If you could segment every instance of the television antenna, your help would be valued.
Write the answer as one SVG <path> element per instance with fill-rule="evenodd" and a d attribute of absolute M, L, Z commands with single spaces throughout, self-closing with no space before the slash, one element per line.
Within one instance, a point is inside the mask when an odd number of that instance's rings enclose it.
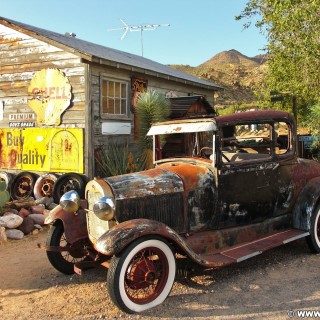
<path fill-rule="evenodd" d="M 108 31 L 123 30 L 124 30 L 124 32 L 121 38 L 121 40 L 123 40 L 129 31 L 130 32 L 136 32 L 140 31 L 141 47 L 142 55 L 143 57 L 143 31 L 152 31 L 160 27 L 168 27 L 171 25 L 169 24 L 153 24 L 133 25 L 129 25 L 122 19 L 119 20 L 123 23 L 124 27 L 118 28 L 109 29 Z"/>

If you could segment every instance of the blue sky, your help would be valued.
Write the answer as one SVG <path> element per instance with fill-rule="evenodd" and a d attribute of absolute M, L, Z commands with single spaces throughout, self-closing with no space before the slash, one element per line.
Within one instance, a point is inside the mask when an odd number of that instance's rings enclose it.
<path fill-rule="evenodd" d="M 37 0 L 1 0 L 0 16 L 60 33 L 73 32 L 79 38 L 109 47 L 138 55 L 142 55 L 141 32 L 128 32 L 122 41 L 123 30 L 109 31 L 109 29 L 123 27 L 121 19 L 125 20 L 129 26 L 138 26 L 148 24 L 170 24 L 170 27 L 160 27 L 153 31 L 142 31 L 143 49 L 143 56 L 164 64 L 185 64 L 196 66 L 206 61 L 219 52 L 235 49 L 250 57 L 263 53 L 263 49 L 266 43 L 264 36 L 253 26 L 243 31 L 243 21 L 235 21 L 234 17 L 239 14 L 246 4 L 247 0 L 122 0 L 57 0 L 53 1 Z"/>

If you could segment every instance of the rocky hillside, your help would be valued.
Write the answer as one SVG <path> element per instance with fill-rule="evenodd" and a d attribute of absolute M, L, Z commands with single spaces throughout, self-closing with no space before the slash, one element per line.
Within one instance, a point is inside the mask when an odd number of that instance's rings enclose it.
<path fill-rule="evenodd" d="M 253 92 L 262 84 L 264 75 L 266 71 L 266 55 L 259 55 L 251 58 L 246 56 L 235 50 L 230 50 L 228 51 L 224 51 L 217 54 L 207 61 L 196 67 L 192 67 L 187 65 L 171 65 L 171 67 L 181 70 L 185 72 L 220 85 L 225 88 L 224 92 L 219 93 L 216 98 L 216 107 L 221 108 L 225 108 L 231 106 L 249 105 L 254 106 L 257 100 Z"/>

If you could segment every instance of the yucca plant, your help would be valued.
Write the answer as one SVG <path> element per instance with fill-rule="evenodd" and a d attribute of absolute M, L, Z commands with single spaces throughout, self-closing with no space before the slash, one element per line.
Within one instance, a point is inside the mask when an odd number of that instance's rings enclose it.
<path fill-rule="evenodd" d="M 136 104 L 136 112 L 138 119 L 138 130 L 139 144 L 141 152 L 141 157 L 145 164 L 146 169 L 151 168 L 153 164 L 152 157 L 152 150 L 153 144 L 152 137 L 146 135 L 152 124 L 152 123 L 164 121 L 169 117 L 170 113 L 170 103 L 168 99 L 162 93 L 152 90 L 148 90 L 138 96 Z"/>
<path fill-rule="evenodd" d="M 95 158 L 98 170 L 102 175 L 106 177 L 124 174 L 132 172 L 141 170 L 140 161 L 134 157 L 134 156 L 129 150 L 128 145 L 121 145 L 114 143 L 110 143 L 107 148 L 103 149 L 96 150 Z"/>

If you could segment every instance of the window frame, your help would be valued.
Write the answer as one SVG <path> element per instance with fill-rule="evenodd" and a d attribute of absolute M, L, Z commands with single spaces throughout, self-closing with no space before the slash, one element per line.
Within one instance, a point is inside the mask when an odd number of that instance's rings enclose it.
<path fill-rule="evenodd" d="M 129 90 L 130 86 L 130 79 L 120 78 L 116 78 L 110 77 L 106 75 L 101 75 L 100 80 L 100 115 L 101 119 L 115 119 L 130 120 L 130 94 Z M 104 98 L 108 97 L 103 95 L 103 86 L 105 81 L 108 83 L 105 85 L 109 85 L 109 82 L 120 84 L 120 97 L 119 95 L 120 103 L 120 109 L 121 107 L 121 100 L 125 100 L 125 113 L 122 114 L 108 113 L 103 112 L 103 104 Z M 126 90 L 125 94 L 125 98 L 122 98 L 121 89 L 121 87 L 124 83 Z"/>
<path fill-rule="evenodd" d="M 276 131 L 275 127 L 276 123 L 282 123 L 287 125 L 288 135 L 288 143 L 289 145 L 287 151 L 284 153 L 276 153 L 276 150 L 274 150 L 275 155 L 274 153 L 276 159 L 292 158 L 296 151 L 296 146 L 294 142 L 294 135 L 293 128 L 290 122 L 283 120 L 278 120 L 273 123 L 273 129 L 274 133 L 272 134 L 276 135 Z M 275 142 L 278 142 L 275 140 L 274 138 Z"/>
<path fill-rule="evenodd" d="M 293 137 L 294 135 L 292 126 L 290 122 L 283 119 L 278 119 L 280 120 L 269 122 L 271 121 L 264 121 L 258 122 L 260 121 L 234 123 L 230 124 L 226 124 L 220 127 L 219 132 L 219 139 L 220 143 L 219 150 L 220 155 L 218 156 L 220 164 L 220 166 L 226 167 L 233 166 L 241 166 L 253 163 L 266 162 L 277 160 L 292 158 L 295 152 L 295 146 Z M 222 131 L 225 126 L 235 126 L 233 127 L 244 125 L 258 125 L 261 124 L 266 124 L 270 125 L 271 132 L 270 132 L 272 140 L 270 142 L 270 146 L 271 148 L 269 156 L 263 157 L 260 159 L 254 159 L 239 161 L 231 161 L 229 162 L 223 161 L 222 150 L 224 137 Z M 283 123 L 287 125 L 289 143 L 291 147 L 287 149 L 289 150 L 282 154 L 276 153 L 276 123 Z"/>

